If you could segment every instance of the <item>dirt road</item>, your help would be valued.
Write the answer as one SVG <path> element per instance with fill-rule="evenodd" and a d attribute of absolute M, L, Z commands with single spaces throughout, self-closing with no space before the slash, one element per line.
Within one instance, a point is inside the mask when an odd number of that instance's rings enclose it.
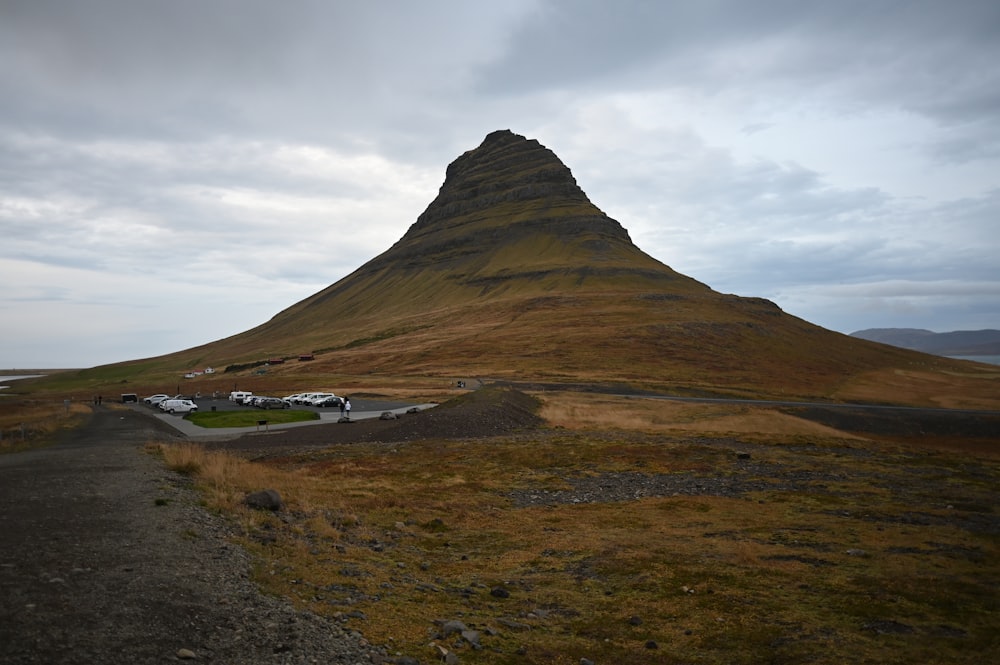
<path fill-rule="evenodd" d="M 178 434 L 154 418 L 130 410 L 98 408 L 86 427 L 66 434 L 55 446 L 0 456 L 0 663 L 93 664 L 191 662 L 238 663 L 380 663 L 384 653 L 322 618 L 297 612 L 283 600 L 262 596 L 249 580 L 250 560 L 244 551 L 227 540 L 227 522 L 202 510 L 186 479 L 165 469 L 157 459 L 143 450 L 145 442 L 172 438 Z"/>

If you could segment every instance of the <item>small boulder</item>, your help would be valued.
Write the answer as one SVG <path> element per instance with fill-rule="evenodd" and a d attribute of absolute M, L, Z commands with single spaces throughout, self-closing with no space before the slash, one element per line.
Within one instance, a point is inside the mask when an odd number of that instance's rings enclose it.
<path fill-rule="evenodd" d="M 261 510 L 267 510 L 275 512 L 280 511 L 284 506 L 279 493 L 276 490 L 270 489 L 249 493 L 244 500 L 245 505 L 251 508 Z"/>
<path fill-rule="evenodd" d="M 394 663 L 394 665 L 420 665 L 419 660 L 415 658 L 407 656 L 402 656 L 386 662 Z"/>
<path fill-rule="evenodd" d="M 460 621 L 456 620 L 447 620 L 441 626 L 441 635 L 446 638 L 453 634 L 461 634 L 468 629 L 466 625 Z"/>
<path fill-rule="evenodd" d="M 397 415 L 390 411 L 386 411 L 380 414 L 380 420 L 397 420 Z"/>
<path fill-rule="evenodd" d="M 506 588 L 502 587 L 495 587 L 490 591 L 490 595 L 496 598 L 504 599 L 510 597 L 510 592 Z"/>

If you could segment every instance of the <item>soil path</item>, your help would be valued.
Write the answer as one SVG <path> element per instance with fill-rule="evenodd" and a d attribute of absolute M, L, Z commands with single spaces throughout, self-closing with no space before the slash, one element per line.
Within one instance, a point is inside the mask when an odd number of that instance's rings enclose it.
<path fill-rule="evenodd" d="M 86 426 L 68 433 L 55 446 L 0 456 L 0 663 L 102 664 L 175 662 L 179 660 L 224 663 L 382 663 L 381 653 L 355 634 L 314 615 L 297 612 L 283 600 L 262 596 L 249 580 L 250 560 L 244 551 L 227 540 L 228 527 L 224 520 L 203 512 L 185 478 L 171 472 L 142 448 L 147 441 L 173 438 L 176 433 L 152 417 L 129 410 L 98 408 Z"/>

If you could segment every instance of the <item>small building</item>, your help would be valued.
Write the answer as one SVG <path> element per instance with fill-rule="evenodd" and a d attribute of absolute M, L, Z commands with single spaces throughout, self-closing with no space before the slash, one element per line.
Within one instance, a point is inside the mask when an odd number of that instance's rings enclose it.
<path fill-rule="evenodd" d="M 300 362 L 303 361 L 309 361 L 314 360 L 314 355 L 312 354 L 301 354 L 298 358 Z"/>
<path fill-rule="evenodd" d="M 284 358 L 272 358 L 268 360 L 268 364 L 274 365 L 277 364 L 282 364 L 285 362 Z"/>

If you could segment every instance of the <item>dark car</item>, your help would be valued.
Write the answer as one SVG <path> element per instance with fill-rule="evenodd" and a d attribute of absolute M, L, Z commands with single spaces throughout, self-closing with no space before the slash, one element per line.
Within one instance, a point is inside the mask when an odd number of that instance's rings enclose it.
<path fill-rule="evenodd" d="M 258 408 L 265 409 L 282 409 L 287 408 L 291 405 L 283 399 L 273 397 L 259 397 L 255 404 Z"/>
<path fill-rule="evenodd" d="M 315 404 L 314 406 L 321 407 L 340 407 L 343 403 L 343 399 L 339 397 L 335 396 L 331 396 Z"/>

